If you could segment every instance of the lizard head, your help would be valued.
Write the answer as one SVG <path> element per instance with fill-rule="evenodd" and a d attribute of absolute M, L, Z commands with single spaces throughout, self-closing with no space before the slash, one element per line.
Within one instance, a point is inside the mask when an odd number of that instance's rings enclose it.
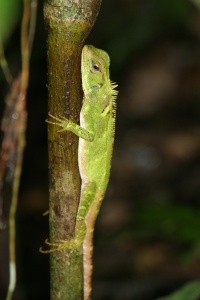
<path fill-rule="evenodd" d="M 86 96 L 91 93 L 97 93 L 97 94 L 103 90 L 105 86 L 110 84 L 109 73 L 109 69 L 110 59 L 108 55 L 105 51 L 98 49 L 90 45 L 86 45 L 83 47 L 82 54 L 81 70 L 82 74 L 82 84 L 84 92 Z"/>

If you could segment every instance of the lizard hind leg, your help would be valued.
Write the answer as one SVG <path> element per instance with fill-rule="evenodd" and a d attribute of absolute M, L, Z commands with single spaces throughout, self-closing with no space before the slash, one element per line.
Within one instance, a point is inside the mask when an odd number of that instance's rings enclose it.
<path fill-rule="evenodd" d="M 96 191 L 96 184 L 93 182 L 89 182 L 82 184 L 80 200 L 78 211 L 76 219 L 75 236 L 76 240 L 81 242 L 82 244 L 83 242 L 86 234 L 87 228 L 86 229 L 87 226 L 86 222 L 88 211 L 89 213 L 92 204 L 95 197 Z"/>

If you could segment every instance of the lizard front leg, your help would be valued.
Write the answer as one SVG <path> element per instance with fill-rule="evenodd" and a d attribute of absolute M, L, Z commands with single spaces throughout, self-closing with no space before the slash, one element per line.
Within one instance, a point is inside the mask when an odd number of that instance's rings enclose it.
<path fill-rule="evenodd" d="M 90 142 L 94 140 L 94 134 L 88 131 L 77 124 L 64 117 L 57 117 L 53 115 L 50 113 L 48 113 L 48 116 L 51 117 L 51 118 L 56 121 L 52 121 L 47 119 L 46 121 L 47 123 L 56 125 L 61 127 L 63 129 L 58 130 L 58 132 L 61 132 L 68 131 L 72 132 L 79 137 L 84 139 L 85 140 Z"/>

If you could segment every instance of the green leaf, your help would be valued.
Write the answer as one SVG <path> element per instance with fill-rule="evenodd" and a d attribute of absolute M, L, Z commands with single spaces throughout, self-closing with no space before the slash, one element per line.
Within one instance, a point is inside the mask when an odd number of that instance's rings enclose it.
<path fill-rule="evenodd" d="M 3 43 L 4 41 L 5 43 L 12 33 L 19 19 L 20 15 L 22 1 L 20 0 L 0 0 L 0 38 L 1 36 Z"/>
<path fill-rule="evenodd" d="M 200 281 L 194 281 L 190 282 L 185 285 L 180 289 L 172 294 L 168 295 L 168 296 L 157 299 L 158 300 L 198 300 L 200 296 Z"/>

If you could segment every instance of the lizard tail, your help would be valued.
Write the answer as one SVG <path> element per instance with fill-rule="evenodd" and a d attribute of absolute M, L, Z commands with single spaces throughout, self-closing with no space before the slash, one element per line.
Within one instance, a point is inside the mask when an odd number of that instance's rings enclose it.
<path fill-rule="evenodd" d="M 86 225 L 87 229 L 86 234 L 83 245 L 83 251 L 84 263 L 83 261 L 84 269 L 84 300 L 89 300 L 92 289 L 92 285 L 93 259 L 93 238 L 95 222 L 104 196 L 104 192 L 99 190 L 96 194 L 94 200 L 86 218 Z"/>
<path fill-rule="evenodd" d="M 92 289 L 92 281 L 93 265 L 92 260 L 93 262 L 93 230 L 92 228 L 89 232 L 87 229 L 87 231 L 83 245 L 84 259 L 84 263 L 83 261 L 84 267 L 84 300 L 89 300 Z"/>

